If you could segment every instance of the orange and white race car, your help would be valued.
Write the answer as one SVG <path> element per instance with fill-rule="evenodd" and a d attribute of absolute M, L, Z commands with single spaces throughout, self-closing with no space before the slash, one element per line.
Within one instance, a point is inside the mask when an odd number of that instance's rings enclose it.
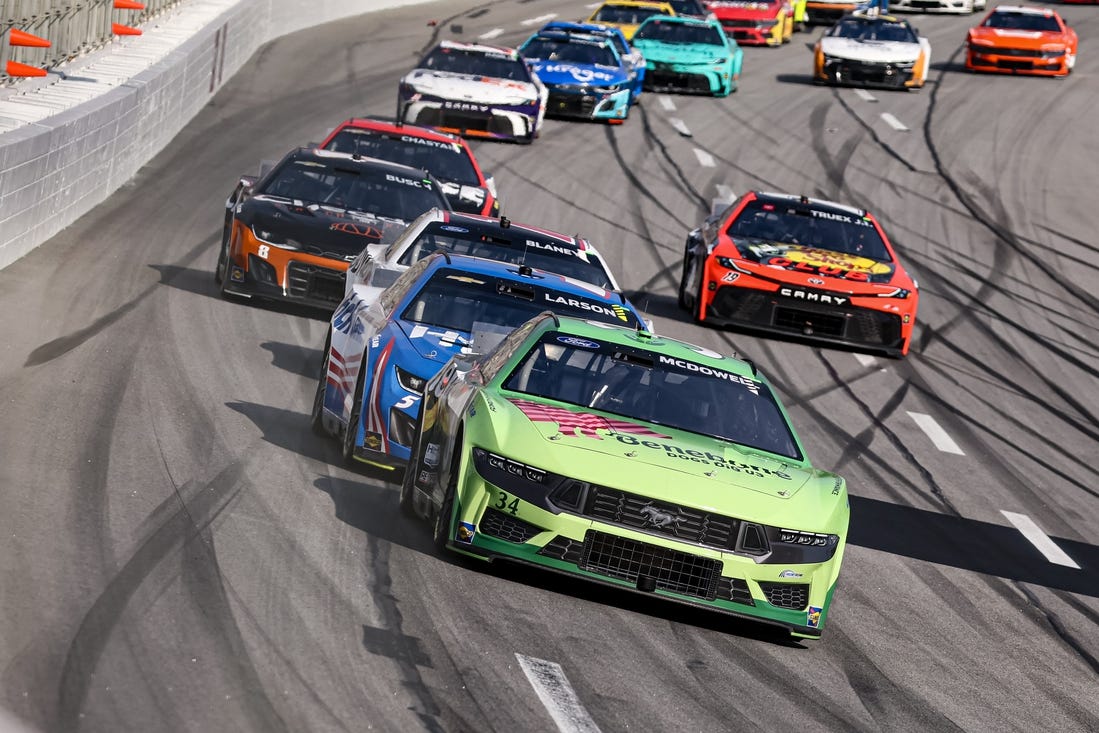
<path fill-rule="evenodd" d="M 1008 6 L 1000 5 L 987 15 L 979 26 L 969 30 L 966 42 L 967 51 L 965 65 L 967 70 L 999 73 L 1056 76 L 1067 76 L 1075 65 L 1078 46 L 1078 36 L 1053 9 L 1029 6 Z"/>
<path fill-rule="evenodd" d="M 678 301 L 698 322 L 775 332 L 814 340 L 861 347 L 899 357 L 908 353 L 918 308 L 918 286 L 901 265 L 882 227 L 868 211 L 832 202 L 785 194 L 748 192 L 690 232 L 687 237 Z"/>

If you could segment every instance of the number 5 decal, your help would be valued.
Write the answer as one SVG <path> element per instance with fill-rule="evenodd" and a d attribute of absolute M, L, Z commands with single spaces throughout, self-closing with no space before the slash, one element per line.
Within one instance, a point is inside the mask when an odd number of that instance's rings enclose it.
<path fill-rule="evenodd" d="M 414 405 L 420 398 L 418 395 L 406 395 L 395 404 L 395 407 L 400 408 L 408 408 Z"/>

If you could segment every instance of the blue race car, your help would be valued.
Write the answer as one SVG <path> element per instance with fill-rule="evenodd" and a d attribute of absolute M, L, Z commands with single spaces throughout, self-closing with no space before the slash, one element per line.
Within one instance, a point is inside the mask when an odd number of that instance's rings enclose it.
<path fill-rule="evenodd" d="M 591 35 L 605 37 L 609 39 L 621 58 L 631 70 L 632 103 L 636 103 L 643 90 L 643 83 L 646 70 L 646 64 L 643 54 L 631 46 L 619 27 L 592 23 L 581 23 L 565 21 L 552 21 L 543 26 L 542 31 L 558 31 L 576 35 Z"/>
<path fill-rule="evenodd" d="M 526 59 L 532 70 L 548 90 L 546 115 L 608 121 L 620 124 L 628 117 L 633 98 L 630 68 L 621 58 L 610 40 L 602 36 L 576 35 L 558 31 L 538 31 L 519 47 L 519 53 Z"/>
<path fill-rule="evenodd" d="M 664 16 L 653 16 L 640 25 L 633 37 L 633 43 L 645 56 L 648 69 L 645 81 L 646 89 L 725 96 L 736 91 L 743 61 L 743 52 L 734 40 L 728 37 L 718 21 Z"/>
<path fill-rule="evenodd" d="M 409 458 L 414 426 L 425 385 L 455 353 L 486 353 L 515 328 L 544 310 L 632 328 L 646 328 L 638 311 L 620 294 L 543 270 L 472 257 L 437 253 L 412 265 L 394 283 L 368 305 L 354 288 L 333 314 L 310 421 L 315 434 L 339 437 L 344 462 L 356 460 L 391 470 L 402 468 Z"/>

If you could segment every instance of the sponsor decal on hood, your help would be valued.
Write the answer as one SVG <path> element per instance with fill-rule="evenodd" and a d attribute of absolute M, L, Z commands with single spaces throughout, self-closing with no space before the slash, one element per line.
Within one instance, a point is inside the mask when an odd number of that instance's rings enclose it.
<path fill-rule="evenodd" d="M 882 62 L 908 63 L 913 62 L 918 58 L 920 51 L 920 45 L 915 43 L 892 41 L 865 41 L 853 38 L 831 37 L 823 37 L 821 41 L 821 50 L 825 55 L 855 60 Z"/>
<path fill-rule="evenodd" d="M 624 81 L 626 76 L 624 73 L 614 73 L 602 70 L 594 66 L 570 64 L 564 63 L 539 61 L 534 63 L 534 70 L 542 81 L 548 83 L 562 83 L 585 84 L 607 85 Z"/>
<path fill-rule="evenodd" d="M 861 282 L 880 281 L 891 275 L 895 269 L 892 264 L 868 258 L 827 249 L 783 243 L 769 243 L 753 242 L 739 247 L 748 257 L 765 266 L 778 269 L 802 272 L 809 274 Z"/>

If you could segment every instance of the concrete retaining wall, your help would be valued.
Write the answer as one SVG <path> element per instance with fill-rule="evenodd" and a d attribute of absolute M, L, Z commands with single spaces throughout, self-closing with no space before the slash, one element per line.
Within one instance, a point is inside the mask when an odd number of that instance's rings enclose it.
<path fill-rule="evenodd" d="M 39 122 L 20 127 L 0 135 L 0 269 L 41 244 L 107 198 L 168 143 L 262 44 L 282 35 L 333 20 L 425 0 L 239 0 L 158 63 L 101 96 Z"/>

